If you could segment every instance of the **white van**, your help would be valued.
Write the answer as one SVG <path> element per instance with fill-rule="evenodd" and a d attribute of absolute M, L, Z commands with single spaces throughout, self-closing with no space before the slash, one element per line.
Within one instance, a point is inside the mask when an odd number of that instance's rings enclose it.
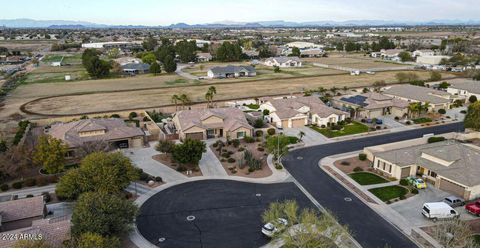
<path fill-rule="evenodd" d="M 430 219 L 435 222 L 439 219 L 459 218 L 459 213 L 447 204 L 448 203 L 442 202 L 433 202 L 431 203 L 426 203 L 424 204 L 422 209 L 422 213 L 426 218 Z"/>

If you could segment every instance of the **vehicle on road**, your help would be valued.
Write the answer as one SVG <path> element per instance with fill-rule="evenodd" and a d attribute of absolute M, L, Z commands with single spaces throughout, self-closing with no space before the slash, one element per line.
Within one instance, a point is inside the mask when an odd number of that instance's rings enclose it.
<path fill-rule="evenodd" d="M 414 187 L 418 189 L 422 189 L 427 188 L 427 186 L 424 180 L 414 177 L 407 177 L 406 179 L 408 183 L 412 185 Z"/>
<path fill-rule="evenodd" d="M 443 202 L 447 203 L 447 204 L 453 208 L 461 206 L 464 206 L 465 204 L 464 200 L 458 197 L 454 196 L 449 196 L 445 198 L 444 198 Z"/>
<path fill-rule="evenodd" d="M 477 216 L 480 216 L 480 199 L 479 199 L 474 202 L 470 203 L 465 206 L 465 208 L 468 212 Z"/>
<path fill-rule="evenodd" d="M 459 218 L 459 213 L 446 203 L 444 202 L 432 202 L 430 203 L 425 203 L 422 208 L 422 215 L 429 219 L 430 219 L 435 222 L 440 219 L 446 219 Z"/>
<path fill-rule="evenodd" d="M 265 224 L 262 228 L 262 233 L 268 237 L 272 237 L 276 233 L 282 230 L 288 225 L 288 221 L 285 219 L 283 218 L 279 218 L 275 221 L 271 222 Z"/>

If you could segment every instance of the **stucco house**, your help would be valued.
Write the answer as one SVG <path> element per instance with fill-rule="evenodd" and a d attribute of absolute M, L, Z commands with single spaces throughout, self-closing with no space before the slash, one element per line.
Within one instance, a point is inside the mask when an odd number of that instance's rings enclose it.
<path fill-rule="evenodd" d="M 253 132 L 253 127 L 248 122 L 244 112 L 236 108 L 218 108 L 214 109 L 207 109 L 183 110 L 175 113 L 172 120 L 181 140 L 188 139 L 204 140 L 214 138 L 225 138 L 229 137 L 233 139 L 240 139 L 246 136 L 252 136 Z"/>
<path fill-rule="evenodd" d="M 207 76 L 210 78 L 228 78 L 247 77 L 251 77 L 256 76 L 256 71 L 254 67 L 252 66 L 241 66 L 227 65 L 229 66 L 221 67 L 216 67 L 210 68 L 208 72 L 207 71 Z"/>
<path fill-rule="evenodd" d="M 453 95 L 457 95 L 463 98 L 467 101 L 472 95 L 476 96 L 477 100 L 480 100 L 480 82 L 472 80 L 462 79 L 454 79 L 447 82 L 451 85 L 447 88 L 447 92 Z"/>
<path fill-rule="evenodd" d="M 385 115 L 391 115 L 395 116 L 402 117 L 408 114 L 408 110 L 409 102 L 401 99 L 398 99 L 378 93 L 374 92 L 370 92 L 358 95 L 354 95 L 340 96 L 335 97 L 331 100 L 332 106 L 343 111 L 351 113 L 351 117 L 360 118 L 377 118 L 381 117 Z"/>
<path fill-rule="evenodd" d="M 434 56 L 435 54 L 436 53 L 432 50 L 428 49 L 423 49 L 425 50 L 416 50 L 412 53 L 412 57 L 419 57 L 430 56 Z"/>
<path fill-rule="evenodd" d="M 302 61 L 297 57 L 272 57 L 267 59 L 266 59 L 264 63 L 267 66 L 272 66 L 270 67 L 276 66 L 284 68 L 285 67 L 301 67 L 302 65 Z"/>
<path fill-rule="evenodd" d="M 409 102 L 409 103 L 420 102 L 423 104 L 429 103 L 429 111 L 437 112 L 440 109 L 449 109 L 451 104 L 455 98 L 452 94 L 444 91 L 437 90 L 430 88 L 406 84 L 404 85 L 395 85 L 388 88 L 383 92 L 383 94 L 394 98 L 403 100 Z"/>
<path fill-rule="evenodd" d="M 399 54 L 405 50 L 401 49 L 382 49 L 380 52 L 380 57 L 386 60 L 399 61 L 400 61 Z"/>
<path fill-rule="evenodd" d="M 213 57 L 212 56 L 210 53 L 197 53 L 197 61 L 200 62 L 207 62 L 211 61 Z"/>
<path fill-rule="evenodd" d="M 307 97 L 295 97 L 284 99 L 273 99 L 263 103 L 260 106 L 260 110 L 268 110 L 270 114 L 266 117 L 270 123 L 274 124 L 278 128 L 294 128 L 301 127 L 306 125 L 313 124 L 320 126 L 325 125 L 325 127 L 329 123 L 336 123 L 345 119 L 348 113 L 326 106 L 317 96 L 311 96 Z"/>
<path fill-rule="evenodd" d="M 480 163 L 480 147 L 451 140 L 441 142 L 412 146 L 380 152 L 374 152 L 373 167 L 378 171 L 384 174 L 398 179 L 410 176 L 420 175 L 437 188 L 457 195 L 467 200 L 475 199 L 480 197 Z"/>
<path fill-rule="evenodd" d="M 150 66 L 149 64 L 141 63 L 128 63 L 121 66 L 123 73 L 126 74 L 132 75 L 149 73 Z"/>

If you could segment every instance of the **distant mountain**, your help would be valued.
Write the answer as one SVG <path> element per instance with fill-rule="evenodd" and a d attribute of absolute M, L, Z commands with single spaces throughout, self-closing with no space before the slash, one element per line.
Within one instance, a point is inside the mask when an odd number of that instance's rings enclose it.
<path fill-rule="evenodd" d="M 357 26 L 417 26 L 421 25 L 425 26 L 432 25 L 480 25 L 480 20 L 461 20 L 441 19 L 421 22 L 416 21 L 382 20 L 358 20 L 336 21 L 329 20 L 323 21 L 299 22 L 292 22 L 280 20 L 252 22 L 243 22 L 225 21 L 202 24 L 196 24 L 178 23 L 165 26 L 128 25 L 108 25 L 82 21 L 54 20 L 37 20 L 25 19 L 18 19 L 0 20 L 0 26 L 16 28 L 45 28 L 68 29 L 97 28 L 166 28 L 177 29 L 200 28 L 251 28 L 274 27 L 334 27 Z"/>

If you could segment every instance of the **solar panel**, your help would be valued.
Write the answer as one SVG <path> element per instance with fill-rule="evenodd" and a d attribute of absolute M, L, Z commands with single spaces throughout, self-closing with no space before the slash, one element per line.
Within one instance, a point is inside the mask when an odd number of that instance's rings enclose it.
<path fill-rule="evenodd" d="M 349 98 L 344 97 L 340 99 L 343 101 L 348 102 L 353 104 L 358 105 L 363 107 L 369 105 L 365 103 L 367 97 L 360 95 L 355 95 L 357 96 L 347 97 Z"/>

